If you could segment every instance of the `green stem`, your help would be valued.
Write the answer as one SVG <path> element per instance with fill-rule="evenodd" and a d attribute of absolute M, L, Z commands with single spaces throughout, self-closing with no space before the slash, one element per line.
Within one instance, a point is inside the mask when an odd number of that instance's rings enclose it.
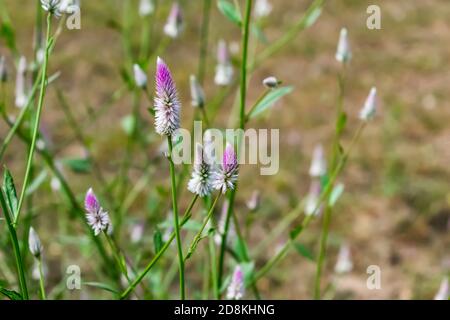
<path fill-rule="evenodd" d="M 197 76 L 200 85 L 203 85 L 205 73 L 205 69 L 207 56 L 208 43 L 209 29 L 209 23 L 211 8 L 211 0 L 204 0 L 203 5 L 203 16 L 201 30 L 199 61 Z"/>
<path fill-rule="evenodd" d="M 18 280 L 22 296 L 25 301 L 29 299 L 24 269 L 22 257 L 21 256 L 19 244 L 15 227 L 14 227 L 9 211 L 8 211 L 4 195 L 2 190 L 0 190 L 0 202 L 7 224 L 12 244 L 15 257 L 18 276 Z"/>
<path fill-rule="evenodd" d="M 176 236 L 175 231 L 171 233 L 171 235 L 167 241 L 150 262 L 146 267 L 142 273 L 134 280 L 132 284 L 130 284 L 128 288 L 122 293 L 120 298 L 123 299 L 127 298 L 129 295 L 142 280 L 158 261 L 159 260 L 175 238 Z M 191 212 L 194 205 L 198 198 L 197 194 L 192 200 L 185 213 L 181 221 L 180 228 L 189 220 L 191 216 Z"/>
<path fill-rule="evenodd" d="M 36 260 L 38 260 L 39 276 L 40 278 L 39 280 L 40 284 L 40 288 L 41 296 L 42 300 L 46 300 L 46 296 L 44 284 L 44 278 L 42 262 L 42 257 L 40 257 Z"/>
<path fill-rule="evenodd" d="M 177 188 L 175 174 L 175 170 L 173 161 L 172 156 L 173 149 L 172 140 L 172 136 L 168 135 L 167 138 L 169 150 L 169 157 L 168 155 L 170 172 L 172 195 L 172 201 L 174 221 L 174 226 L 176 238 L 178 254 L 179 266 L 179 276 L 180 296 L 181 300 L 185 300 L 185 290 L 184 267 L 184 260 L 182 244 L 181 240 L 180 231 L 178 212 L 177 193 Z"/>
<path fill-rule="evenodd" d="M 17 208 L 17 213 L 15 214 L 14 225 L 16 225 L 18 221 L 25 196 L 27 186 L 28 186 L 33 159 L 37 137 L 38 136 L 40 121 L 46 89 L 47 72 L 48 62 L 50 47 L 50 35 L 52 14 L 47 14 L 47 20 L 46 45 L 45 54 L 41 82 L 41 86 L 36 115 L 32 138 L 28 157 L 27 164 L 25 172 L 24 180 Z"/>

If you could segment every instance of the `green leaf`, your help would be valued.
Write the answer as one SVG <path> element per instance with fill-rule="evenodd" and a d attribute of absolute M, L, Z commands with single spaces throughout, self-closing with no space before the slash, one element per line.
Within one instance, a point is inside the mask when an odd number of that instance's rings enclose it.
<path fill-rule="evenodd" d="M 46 180 L 47 176 L 47 172 L 44 170 L 40 172 L 40 173 L 29 185 L 26 190 L 26 195 L 30 195 L 31 194 L 39 188 L 42 183 Z"/>
<path fill-rule="evenodd" d="M 249 115 L 250 118 L 253 118 L 266 110 L 271 107 L 280 99 L 284 96 L 292 92 L 294 87 L 290 86 L 286 86 L 288 87 L 282 87 L 272 90 L 262 99 L 259 102 L 254 108 Z"/>
<path fill-rule="evenodd" d="M 340 197 L 343 193 L 345 188 L 344 186 L 345 185 L 341 183 L 334 186 L 334 187 L 330 195 L 329 202 L 329 206 L 332 207 L 334 206 Z"/>
<path fill-rule="evenodd" d="M 0 294 L 2 294 L 8 298 L 8 299 L 13 300 L 23 300 L 21 295 L 17 292 L 13 290 L 9 290 L 5 288 L 1 287 L 0 288 Z"/>
<path fill-rule="evenodd" d="M 225 17 L 235 24 L 240 27 L 242 23 L 242 19 L 241 14 L 234 4 L 226 0 L 218 0 L 218 8 Z"/>
<path fill-rule="evenodd" d="M 255 36 L 261 43 L 265 44 L 265 45 L 269 43 L 269 42 L 266 36 L 261 28 L 257 25 L 256 24 L 252 24 L 251 27 L 252 32 Z"/>
<path fill-rule="evenodd" d="M 295 227 L 290 233 L 290 238 L 293 240 L 300 234 L 303 228 L 300 224 L 299 226 Z"/>
<path fill-rule="evenodd" d="M 4 21 L 0 26 L 0 38 L 2 38 L 5 40 L 6 46 L 10 49 L 15 52 L 16 50 L 16 46 L 14 30 L 10 24 Z"/>
<path fill-rule="evenodd" d="M 123 117 L 121 121 L 121 126 L 125 133 L 129 136 L 131 136 L 135 130 L 136 126 L 136 120 L 134 116 L 132 115 L 128 115 L 124 117 Z"/>
<path fill-rule="evenodd" d="M 304 21 L 304 27 L 307 28 L 308 28 L 314 24 L 320 16 L 322 12 L 322 11 L 321 7 L 317 7 L 312 10 L 313 11 L 308 12 L 303 21 Z"/>
<path fill-rule="evenodd" d="M 294 243 L 294 247 L 298 253 L 309 260 L 314 262 L 315 260 L 313 255 L 311 251 L 306 247 L 300 243 Z"/>
<path fill-rule="evenodd" d="M 239 236 L 235 244 L 235 251 L 240 261 L 244 261 L 247 259 L 248 255 L 248 250 L 246 245 L 245 242 L 241 241 L 241 239 Z"/>
<path fill-rule="evenodd" d="M 153 238 L 154 246 L 155 253 L 158 253 L 161 249 L 163 246 L 162 234 L 161 233 L 159 229 L 158 228 L 154 234 Z"/>
<path fill-rule="evenodd" d="M 74 158 L 70 159 L 63 159 L 63 163 L 69 167 L 70 169 L 76 173 L 87 173 L 91 171 L 92 167 L 92 165 L 90 159 L 86 158 Z"/>
<path fill-rule="evenodd" d="M 341 134 L 345 128 L 346 126 L 347 120 L 347 116 L 345 112 L 342 112 L 339 116 L 336 127 L 336 132 L 339 134 Z"/>
<path fill-rule="evenodd" d="M 254 262 L 246 262 L 240 264 L 241 269 L 244 276 L 244 283 L 247 285 L 252 282 L 252 281 L 254 277 Z"/>
<path fill-rule="evenodd" d="M 17 195 L 14 183 L 13 178 L 9 170 L 5 167 L 3 183 L 3 187 L 2 188 L 5 195 L 6 201 L 6 203 L 10 212 L 10 215 L 15 218 L 15 217 L 17 213 L 18 206 L 18 202 Z"/>
<path fill-rule="evenodd" d="M 94 287 L 99 289 L 117 294 L 119 294 L 119 291 L 115 288 L 112 286 L 108 284 L 97 282 L 83 282 L 83 285 Z"/>

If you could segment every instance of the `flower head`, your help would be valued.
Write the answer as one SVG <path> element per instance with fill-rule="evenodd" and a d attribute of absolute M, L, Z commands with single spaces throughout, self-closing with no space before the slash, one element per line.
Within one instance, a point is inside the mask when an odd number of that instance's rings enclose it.
<path fill-rule="evenodd" d="M 281 82 L 276 78 L 276 77 L 270 76 L 263 80 L 263 85 L 270 89 L 272 89 L 278 87 Z"/>
<path fill-rule="evenodd" d="M 6 65 L 5 58 L 6 57 L 2 56 L 0 58 L 0 82 L 6 82 L 8 78 L 7 70 Z"/>
<path fill-rule="evenodd" d="M 234 189 L 238 176 L 239 168 L 236 155 L 233 146 L 230 144 L 228 142 L 223 155 L 221 168 L 216 172 L 214 176 L 213 187 L 218 190 L 221 190 L 222 193 L 224 193 L 229 189 Z"/>
<path fill-rule="evenodd" d="M 338 255 L 337 261 L 334 269 L 336 273 L 340 273 L 341 274 L 350 272 L 353 268 L 353 263 L 351 259 L 351 255 L 350 248 L 347 244 L 343 244 L 340 248 Z"/>
<path fill-rule="evenodd" d="M 192 98 L 191 103 L 193 107 L 198 107 L 202 108 L 204 106 L 205 100 L 204 92 L 200 84 L 197 80 L 196 76 L 192 75 L 190 77 L 190 84 L 191 100 Z"/>
<path fill-rule="evenodd" d="M 434 300 L 448 300 L 449 298 L 449 280 L 448 278 L 444 278 L 441 283 L 440 286 L 439 290 L 436 295 L 435 294 Z"/>
<path fill-rule="evenodd" d="M 111 225 L 108 213 L 104 211 L 91 187 L 87 192 L 85 198 L 85 209 L 87 213 L 86 215 L 87 221 L 94 231 L 94 234 L 97 235 L 102 231 L 112 230 L 112 225 Z"/>
<path fill-rule="evenodd" d="M 227 299 L 232 300 L 238 300 L 242 299 L 245 293 L 244 276 L 240 266 L 236 266 L 232 276 L 232 280 L 227 289 Z"/>
<path fill-rule="evenodd" d="M 180 34 L 182 32 L 183 26 L 183 19 L 182 15 L 181 8 L 178 2 L 173 3 L 173 4 L 166 23 L 164 27 L 164 33 L 168 36 L 172 38 L 177 38 Z"/>
<path fill-rule="evenodd" d="M 25 85 L 26 84 L 26 80 L 27 62 L 25 57 L 21 56 L 18 63 L 16 79 L 15 96 L 15 104 L 18 108 L 22 108 L 26 105 L 27 101 L 27 97 Z"/>
<path fill-rule="evenodd" d="M 172 135 L 180 126 L 180 112 L 181 106 L 179 101 L 175 84 L 170 71 L 168 67 L 162 59 L 158 57 L 157 59 L 156 82 L 155 113 L 155 128 L 157 133 L 161 135 Z"/>
<path fill-rule="evenodd" d="M 352 56 L 349 42 L 348 37 L 348 32 L 346 28 L 342 28 L 340 32 L 340 35 L 336 53 L 335 57 L 337 61 L 338 61 L 345 64 L 345 63 L 349 62 Z"/>
<path fill-rule="evenodd" d="M 217 58 L 217 63 L 215 77 L 214 81 L 217 85 L 221 86 L 225 86 L 230 84 L 233 77 L 233 68 L 231 63 L 227 45 L 224 40 L 220 40 L 218 45 Z"/>
<path fill-rule="evenodd" d="M 359 116 L 361 120 L 366 121 L 373 119 L 376 113 L 376 101 L 377 89 L 374 87 L 372 87 L 368 96 L 361 111 Z"/>
<path fill-rule="evenodd" d="M 318 145 L 314 148 L 313 155 L 311 165 L 309 171 L 309 175 L 312 177 L 321 177 L 326 174 L 327 169 L 327 165 L 325 156 L 324 155 L 324 151 L 322 145 Z"/>
<path fill-rule="evenodd" d="M 152 14 L 154 12 L 155 8 L 154 0 L 140 0 L 139 9 L 139 15 L 142 17 L 148 16 Z"/>
<path fill-rule="evenodd" d="M 44 10 L 57 17 L 60 17 L 61 15 L 60 4 L 60 0 L 40 0 L 41 4 L 41 6 Z"/>
<path fill-rule="evenodd" d="M 273 8 L 271 4 L 268 0 L 256 0 L 255 6 L 254 9 L 255 16 L 258 18 L 260 18 L 268 16 L 271 12 Z"/>
<path fill-rule="evenodd" d="M 305 209 L 305 214 L 308 215 L 320 215 L 320 214 L 322 210 L 322 206 L 318 207 L 319 205 L 320 196 L 321 192 L 321 185 L 320 181 L 316 180 L 313 180 L 311 184 L 309 192 L 306 198 Z"/>
<path fill-rule="evenodd" d="M 38 235 L 35 231 L 33 227 L 30 227 L 29 234 L 28 242 L 30 251 L 34 257 L 38 258 L 41 256 L 43 247 L 42 246 Z"/>
<path fill-rule="evenodd" d="M 206 196 L 210 194 L 212 190 L 212 175 L 213 171 L 210 164 L 206 161 L 203 153 L 203 149 L 201 145 L 197 143 L 196 148 L 196 155 L 195 160 L 194 167 L 191 178 L 188 184 L 188 190 L 202 197 Z"/>
<path fill-rule="evenodd" d="M 147 76 L 140 66 L 138 64 L 134 64 L 133 67 L 134 75 L 134 79 L 137 86 L 141 88 L 145 88 L 147 84 Z"/>

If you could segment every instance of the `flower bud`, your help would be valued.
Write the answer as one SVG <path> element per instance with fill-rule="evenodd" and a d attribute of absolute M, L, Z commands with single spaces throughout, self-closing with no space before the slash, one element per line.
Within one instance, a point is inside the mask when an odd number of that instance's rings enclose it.
<path fill-rule="evenodd" d="M 194 75 L 190 75 L 190 84 L 191 100 L 192 98 L 191 103 L 193 107 L 200 107 L 200 108 L 204 107 L 205 99 L 203 90 L 200 84 L 197 80 L 197 79 Z"/>
<path fill-rule="evenodd" d="M 278 87 L 281 82 L 276 78 L 272 76 L 268 77 L 263 80 L 263 85 L 267 87 L 268 88 L 272 89 Z"/>
<path fill-rule="evenodd" d="M 335 57 L 337 61 L 338 61 L 345 64 L 345 63 L 349 62 L 352 56 L 348 39 L 348 32 L 346 28 L 342 28 L 340 32 L 340 35 L 336 53 Z"/>
<path fill-rule="evenodd" d="M 134 64 L 133 67 L 134 75 L 134 79 L 137 86 L 141 88 L 145 88 L 147 84 L 147 76 L 140 66 L 138 64 Z"/>
<path fill-rule="evenodd" d="M 39 258 L 41 256 L 42 250 L 42 246 L 39 238 L 37 234 L 34 229 L 35 228 L 30 227 L 29 233 L 29 237 L 28 241 L 29 245 L 29 249 L 32 254 L 35 258 Z"/>
<path fill-rule="evenodd" d="M 373 119 L 376 113 L 376 101 L 377 89 L 374 87 L 372 87 L 370 92 L 361 111 L 359 116 L 361 120 L 366 121 Z"/>

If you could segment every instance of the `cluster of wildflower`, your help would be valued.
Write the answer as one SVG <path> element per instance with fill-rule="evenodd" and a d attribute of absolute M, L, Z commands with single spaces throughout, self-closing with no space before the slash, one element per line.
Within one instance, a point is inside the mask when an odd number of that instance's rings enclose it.
<path fill-rule="evenodd" d="M 91 187 L 87 192 L 85 198 L 85 205 L 86 215 L 87 221 L 89 225 L 93 230 L 95 235 L 97 235 L 101 232 L 104 231 L 108 232 L 112 230 L 112 227 L 108 213 L 108 212 L 104 211 L 99 202 Z"/>

